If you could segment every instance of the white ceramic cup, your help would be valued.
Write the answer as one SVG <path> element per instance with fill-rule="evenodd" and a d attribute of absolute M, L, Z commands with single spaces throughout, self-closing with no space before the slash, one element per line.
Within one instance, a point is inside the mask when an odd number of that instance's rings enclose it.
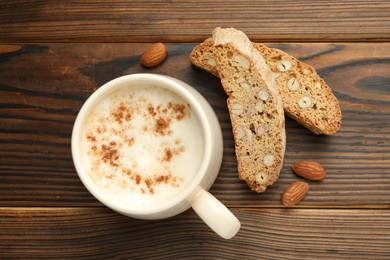
<path fill-rule="evenodd" d="M 93 196 L 108 207 L 121 214 L 132 217 L 142 219 L 160 219 L 174 216 L 192 207 L 194 210 L 207 225 L 219 235 L 227 240 L 234 237 L 240 228 L 240 223 L 236 217 L 220 202 L 212 195 L 208 191 L 214 182 L 219 172 L 222 160 L 223 152 L 223 142 L 220 124 L 213 110 L 210 105 L 201 94 L 187 84 L 177 79 L 163 75 L 151 74 L 133 74 L 117 78 L 105 84 L 91 95 L 80 110 L 75 122 L 72 135 L 72 155 L 76 170 L 81 180 L 85 186 Z M 125 205 L 114 201 L 98 188 L 87 172 L 85 163 L 81 153 L 81 134 L 87 118 L 96 106 L 109 95 L 125 87 L 138 86 L 140 85 L 151 85 L 160 87 L 173 92 L 190 105 L 191 112 L 198 117 L 201 127 L 202 135 L 203 147 L 202 156 L 198 170 L 192 179 L 182 191 L 170 199 L 152 207 L 148 206 L 139 206 Z"/>

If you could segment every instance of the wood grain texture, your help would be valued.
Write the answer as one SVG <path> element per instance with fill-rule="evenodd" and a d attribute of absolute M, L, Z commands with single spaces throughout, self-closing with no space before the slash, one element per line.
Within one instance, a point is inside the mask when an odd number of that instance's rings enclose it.
<path fill-rule="evenodd" d="M 107 209 L 85 209 L 69 208 L 47 209 L 13 209 L 1 208 L 0 213 L 0 255 L 6 259 L 40 258 L 45 257 L 53 258 L 104 259 L 109 258 L 124 259 L 388 259 L 390 255 L 390 210 L 303 210 L 259 209 L 253 210 L 231 209 L 242 223 L 242 230 L 232 240 L 224 240 L 215 234 L 190 210 L 170 219 L 155 221 L 136 220 L 115 213 Z"/>
<path fill-rule="evenodd" d="M 0 259 L 171 259 L 390 259 L 390 2 L 385 0 L 364 1 L 360 0 L 278 1 L 263 0 L 249 1 L 218 0 L 214 1 L 96 0 L 75 1 L 9 0 L 0 2 Z M 71 158 L 70 139 L 74 120 L 83 103 L 99 86 L 116 77 L 137 72 L 146 72 L 166 74 L 187 82 L 203 94 L 215 110 L 222 127 L 224 140 L 224 156 L 221 171 L 211 190 L 214 195 L 232 210 L 243 226 L 237 236 L 230 240 L 221 239 L 202 222 L 191 209 L 173 218 L 155 221 L 138 220 L 117 214 L 96 201 L 84 187 L 78 177 Z M 290 119 L 286 120 L 287 150 L 281 178 L 263 194 L 252 192 L 238 177 L 231 126 L 226 104 L 226 96 L 217 78 L 192 66 L 188 57 L 195 44 L 210 36 L 216 26 L 241 28 L 253 40 L 281 49 L 312 65 L 333 89 L 341 104 L 343 119 L 342 129 L 335 136 L 317 136 Z M 291 182 L 302 179 L 292 173 L 291 166 L 301 158 L 320 161 L 327 169 L 327 178 L 321 182 L 310 182 L 310 192 L 299 205 L 289 208 L 282 206 L 280 200 L 283 191 Z M 168 42 L 168 59 L 154 69 L 147 69 L 138 64 L 141 54 L 152 42 Z"/>
<path fill-rule="evenodd" d="M 30 1 L 10 0 L 0 3 L 0 42 L 16 43 L 69 42 L 193 42 L 200 41 L 207 37 L 215 27 L 233 27 L 242 30 L 255 40 L 264 42 L 311 41 L 319 42 L 350 41 L 388 41 L 390 37 L 390 2 L 385 0 L 373 1 L 349 0 L 345 1 L 333 0 L 308 1 L 304 0 L 288 1 L 272 1 L 268 0 L 250 1 L 219 0 L 215 1 L 149 1 L 142 0 L 130 1 L 126 0 L 116 1 L 99 0 L 73 1 L 50 1 L 36 0 Z"/>
<path fill-rule="evenodd" d="M 340 101 L 343 115 L 343 126 L 335 136 L 316 136 L 289 118 L 286 122 L 287 146 L 285 162 L 279 181 L 264 193 L 258 194 L 249 190 L 244 182 L 238 179 L 233 139 L 226 103 L 226 97 L 217 78 L 192 66 L 188 57 L 195 44 L 168 44 L 168 58 L 159 66 L 148 70 L 139 64 L 140 55 L 150 44 L 119 43 L 115 44 L 87 43 L 81 44 L 59 43 L 55 44 L 40 44 L 0 45 L 0 207 L 49 207 L 101 206 L 83 187 L 74 169 L 70 149 L 70 138 L 74 120 L 82 104 L 95 89 L 113 78 L 130 73 L 145 72 L 166 74 L 185 81 L 201 92 L 214 108 L 221 123 L 224 139 L 224 158 L 220 174 L 211 190 L 214 195 L 229 207 L 281 207 L 280 197 L 284 189 L 293 181 L 301 179 L 292 173 L 291 166 L 300 159 L 314 159 L 324 164 L 328 172 L 327 179 L 318 183 L 310 183 L 311 187 L 308 195 L 298 207 L 308 208 L 390 208 L 390 68 L 389 43 L 308 43 L 268 44 L 273 47 L 281 48 L 315 67 L 319 73 L 329 84 Z"/>

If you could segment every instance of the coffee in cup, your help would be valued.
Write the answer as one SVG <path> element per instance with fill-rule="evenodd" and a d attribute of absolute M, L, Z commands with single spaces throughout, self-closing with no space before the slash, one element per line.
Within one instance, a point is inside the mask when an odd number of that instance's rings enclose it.
<path fill-rule="evenodd" d="M 166 89 L 150 85 L 128 86 L 112 93 L 101 101 L 89 115 L 85 122 L 81 135 L 82 156 L 87 168 L 88 175 L 104 194 L 110 196 L 112 200 L 125 205 L 148 206 L 157 205 L 168 200 L 187 186 L 197 172 L 202 158 L 203 143 L 200 122 L 188 103 L 176 94 Z"/>

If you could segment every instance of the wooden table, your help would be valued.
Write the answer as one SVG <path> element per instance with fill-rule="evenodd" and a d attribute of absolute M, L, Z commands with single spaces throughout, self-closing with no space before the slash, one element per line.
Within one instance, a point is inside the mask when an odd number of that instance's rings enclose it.
<path fill-rule="evenodd" d="M 196 259 L 390 259 L 390 1 L 304 1 L 163 1 L 109 1 L 97 0 L 75 1 L 22 1 L 11 0 L 0 3 L 0 259 L 55 257 L 59 258 Z M 76 116 L 83 103 L 99 86 L 116 77 L 137 72 L 161 73 L 181 79 L 200 91 L 215 109 L 223 129 L 224 143 L 224 157 L 221 170 L 211 192 L 234 212 L 243 225 L 240 231 L 232 240 L 221 239 L 206 226 L 191 209 L 173 218 L 157 221 L 145 221 L 125 217 L 106 208 L 90 195 L 79 180 L 72 161 L 70 147 L 71 130 Z M 261 194 L 250 191 L 244 182 L 238 179 L 233 140 L 225 95 L 217 78 L 193 67 L 188 57 L 193 47 L 208 37 L 215 26 L 226 27 L 231 26 L 245 31 L 252 40 L 282 49 L 313 66 L 332 88 L 340 103 L 343 115 L 342 129 L 334 136 L 314 135 L 291 119 L 286 118 L 287 148 L 283 170 L 277 183 Z M 310 190 L 306 198 L 298 205 L 288 208 L 281 205 L 280 196 L 289 183 L 301 179 L 292 173 L 291 166 L 300 159 L 312 159 L 325 164 L 328 175 L 323 182 L 310 182 Z M 154 69 L 146 69 L 139 64 L 140 55 L 150 44 L 159 41 L 167 43 L 169 56 L 164 63 Z"/>

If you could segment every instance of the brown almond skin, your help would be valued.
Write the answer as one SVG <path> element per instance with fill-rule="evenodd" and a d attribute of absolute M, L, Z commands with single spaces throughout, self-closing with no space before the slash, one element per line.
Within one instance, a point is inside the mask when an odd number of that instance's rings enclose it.
<path fill-rule="evenodd" d="M 326 176 L 326 171 L 323 165 L 315 161 L 305 160 L 303 160 L 296 163 L 292 166 L 293 171 L 299 176 L 308 180 L 315 181 L 319 181 L 323 180 Z"/>
<path fill-rule="evenodd" d="M 167 56 L 167 50 L 166 46 L 163 43 L 159 42 L 152 45 L 145 51 L 141 57 L 140 63 L 144 66 L 150 68 L 158 65 L 159 64 L 163 61 L 164 61 Z"/>
<path fill-rule="evenodd" d="M 298 204 L 306 195 L 309 190 L 309 186 L 310 185 L 305 182 L 301 181 L 297 181 L 297 182 L 292 183 L 284 192 L 282 196 L 282 201 L 283 205 L 288 206 L 292 206 Z"/>

